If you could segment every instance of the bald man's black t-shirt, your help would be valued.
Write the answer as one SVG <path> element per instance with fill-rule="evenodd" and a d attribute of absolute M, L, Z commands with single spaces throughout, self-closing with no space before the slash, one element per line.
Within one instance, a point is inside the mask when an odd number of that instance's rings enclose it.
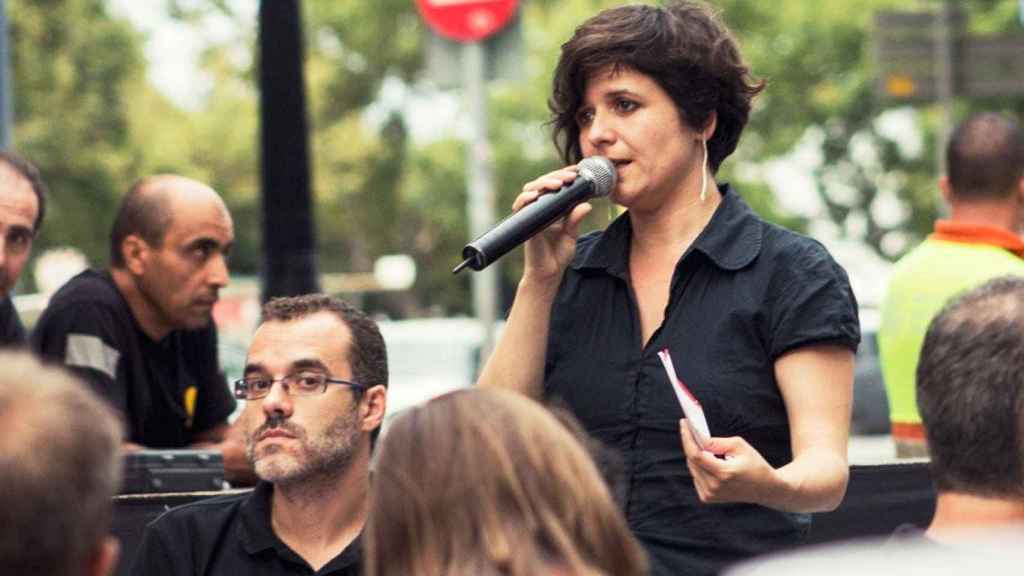
<path fill-rule="evenodd" d="M 216 331 L 213 323 L 204 329 L 174 331 L 156 343 L 142 331 L 108 272 L 89 270 L 76 276 L 56 292 L 33 330 L 31 341 L 32 348 L 46 358 L 64 364 L 87 382 L 126 417 L 126 441 L 154 448 L 181 448 L 195 441 L 195 435 L 225 423 L 234 408 L 234 400 L 219 366 Z"/>

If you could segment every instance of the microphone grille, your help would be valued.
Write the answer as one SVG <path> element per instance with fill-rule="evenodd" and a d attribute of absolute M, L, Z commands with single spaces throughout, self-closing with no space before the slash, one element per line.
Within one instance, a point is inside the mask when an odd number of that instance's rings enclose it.
<path fill-rule="evenodd" d="M 593 192 L 593 197 L 601 197 L 606 196 L 614 190 L 617 179 L 617 173 L 614 164 L 606 158 L 601 156 L 590 156 L 582 160 L 578 165 L 578 170 L 580 175 L 592 181 L 594 185 Z"/>

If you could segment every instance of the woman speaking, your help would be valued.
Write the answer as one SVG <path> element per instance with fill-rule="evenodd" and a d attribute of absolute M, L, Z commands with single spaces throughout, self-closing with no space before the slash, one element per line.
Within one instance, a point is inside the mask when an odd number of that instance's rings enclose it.
<path fill-rule="evenodd" d="M 835 508 L 843 497 L 848 476 L 847 455 L 854 353 L 860 337 L 856 302 L 845 273 L 818 242 L 762 221 L 731 186 L 714 181 L 719 165 L 735 150 L 754 98 L 764 87 L 750 76 L 728 29 L 702 4 L 684 1 L 663 7 L 628 6 L 606 10 L 585 22 L 562 48 L 550 100 L 555 142 L 568 166 L 526 184 L 512 207 L 516 210 L 575 180 L 575 163 L 586 156 L 601 155 L 614 162 L 618 181 L 610 198 L 627 210 L 604 230 L 577 238 L 579 225 L 592 206 L 584 203 L 526 244 L 524 270 L 504 333 L 481 375 L 481 386 L 510 388 L 536 398 L 556 399 L 568 407 L 594 437 L 622 453 L 627 473 L 625 513 L 631 528 L 650 554 L 652 574 L 713 574 L 732 561 L 796 544 L 809 528 L 809 512 Z M 711 438 L 695 439 L 658 353 L 668 351 L 679 380 L 703 408 Z"/>

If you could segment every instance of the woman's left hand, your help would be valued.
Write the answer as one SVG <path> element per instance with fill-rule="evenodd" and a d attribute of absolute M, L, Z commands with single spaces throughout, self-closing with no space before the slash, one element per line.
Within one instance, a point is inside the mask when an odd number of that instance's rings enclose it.
<path fill-rule="evenodd" d="M 687 464 L 693 478 L 700 500 L 706 503 L 740 502 L 763 503 L 779 481 L 774 468 L 749 444 L 742 437 L 712 437 L 702 450 L 698 445 L 686 420 L 682 419 L 680 423 L 680 433 Z"/>

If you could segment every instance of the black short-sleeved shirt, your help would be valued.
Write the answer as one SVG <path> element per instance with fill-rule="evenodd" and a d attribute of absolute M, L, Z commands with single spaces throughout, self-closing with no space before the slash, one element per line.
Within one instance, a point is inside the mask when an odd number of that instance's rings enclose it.
<path fill-rule="evenodd" d="M 33 330 L 30 344 L 41 356 L 66 365 L 83 378 L 126 417 L 126 441 L 154 448 L 181 448 L 193 442 L 195 435 L 226 422 L 235 404 L 219 365 L 215 327 L 211 324 L 201 330 L 175 331 L 156 343 L 142 331 L 109 273 L 89 270 L 76 276 L 56 292 Z"/>
<path fill-rule="evenodd" d="M 273 485 L 260 482 L 252 492 L 218 497 L 189 504 L 170 510 L 147 526 L 130 570 L 133 576 L 287 576 L 292 575 L 361 576 L 361 537 L 357 538 L 338 555 L 316 572 L 273 533 L 270 516 Z"/>
<path fill-rule="evenodd" d="M 0 297 L 0 348 L 7 347 L 18 347 L 24 345 L 26 341 L 26 334 L 17 312 L 9 295 L 4 295 Z"/>
<path fill-rule="evenodd" d="M 575 258 L 568 267 L 553 306 L 545 367 L 545 393 L 548 398 L 566 403 L 593 436 L 621 452 L 627 471 L 626 515 L 629 524 L 650 555 L 653 575 L 713 574 L 732 561 L 795 544 L 806 533 L 810 516 L 786 513 L 751 504 L 701 504 L 687 468 L 678 429 L 682 411 L 656 352 L 668 347 L 677 373 L 703 405 L 712 436 L 742 436 L 776 468 L 792 460 L 786 409 L 772 369 L 776 359 L 789 350 L 815 343 L 834 343 L 856 350 L 860 337 L 857 306 L 845 272 L 818 242 L 762 221 L 728 185 L 722 185 L 723 200 L 707 226 L 676 266 L 663 324 L 643 347 L 639 316 L 629 283 L 628 260 L 631 231 L 628 212 L 601 231 L 579 238 Z"/>

